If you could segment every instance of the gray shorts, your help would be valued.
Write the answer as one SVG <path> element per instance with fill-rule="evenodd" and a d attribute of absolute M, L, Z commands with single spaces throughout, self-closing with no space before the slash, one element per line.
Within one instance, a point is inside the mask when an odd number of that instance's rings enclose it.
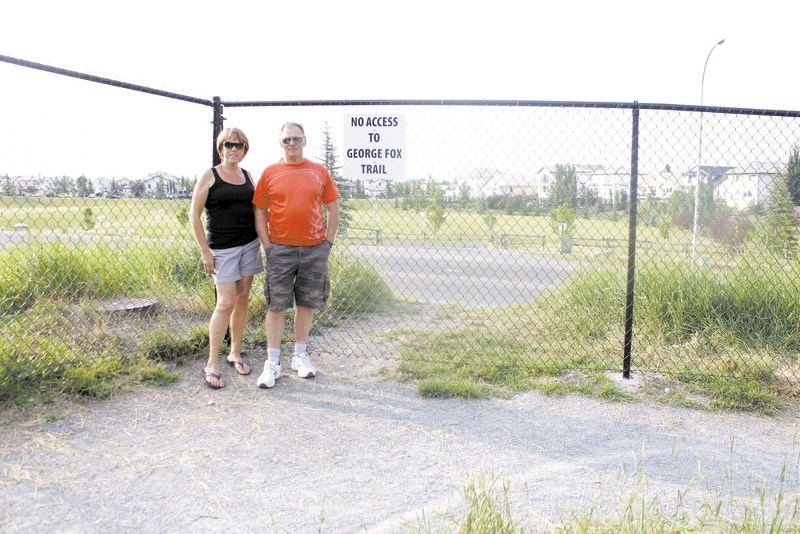
<path fill-rule="evenodd" d="M 261 252 L 260 241 L 257 239 L 243 246 L 221 249 L 210 249 L 215 259 L 215 268 L 216 272 L 213 276 L 215 284 L 219 284 L 238 281 L 244 276 L 254 276 L 264 270 Z"/>
<path fill-rule="evenodd" d="M 330 284 L 328 264 L 331 246 L 326 242 L 313 246 L 291 246 L 272 243 L 266 251 L 267 270 L 264 294 L 270 310 L 283 311 L 292 307 L 294 301 L 299 306 L 315 309 L 323 309 L 330 293 Z"/>

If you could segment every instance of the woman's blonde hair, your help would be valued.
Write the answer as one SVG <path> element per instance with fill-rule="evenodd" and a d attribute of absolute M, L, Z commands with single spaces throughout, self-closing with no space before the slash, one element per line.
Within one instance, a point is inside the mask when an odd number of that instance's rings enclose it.
<path fill-rule="evenodd" d="M 217 153 L 222 157 L 223 142 L 231 140 L 231 138 L 235 138 L 236 142 L 240 142 L 244 143 L 244 154 L 246 155 L 249 149 L 249 142 L 247 137 L 241 129 L 237 128 L 224 128 L 217 137 L 216 144 Z"/>

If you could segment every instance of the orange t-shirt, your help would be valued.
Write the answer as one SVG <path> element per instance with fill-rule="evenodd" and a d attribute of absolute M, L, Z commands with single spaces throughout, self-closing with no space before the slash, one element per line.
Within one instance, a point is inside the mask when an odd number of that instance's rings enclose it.
<path fill-rule="evenodd" d="M 256 187 L 252 201 L 256 208 L 268 210 L 267 222 L 270 241 L 280 244 L 295 246 L 312 246 L 321 243 L 325 238 L 325 231 L 322 206 L 336 201 L 339 197 L 339 191 L 326 168 L 320 164 L 305 159 L 301 162 L 296 164 L 287 163 L 283 160 L 265 168 Z"/>

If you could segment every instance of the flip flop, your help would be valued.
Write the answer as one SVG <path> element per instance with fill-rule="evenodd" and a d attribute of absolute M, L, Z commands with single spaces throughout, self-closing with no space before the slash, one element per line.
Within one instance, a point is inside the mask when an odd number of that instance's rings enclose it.
<path fill-rule="evenodd" d="M 221 374 L 205 369 L 203 371 L 205 384 L 212 389 L 220 389 L 225 386 L 221 381 Z M 212 378 L 219 382 L 220 385 L 217 385 L 210 380 Z"/>
<path fill-rule="evenodd" d="M 229 365 L 235 368 L 238 374 L 243 375 L 248 375 L 251 373 L 251 369 L 249 365 L 243 359 L 237 360 L 226 360 Z"/>

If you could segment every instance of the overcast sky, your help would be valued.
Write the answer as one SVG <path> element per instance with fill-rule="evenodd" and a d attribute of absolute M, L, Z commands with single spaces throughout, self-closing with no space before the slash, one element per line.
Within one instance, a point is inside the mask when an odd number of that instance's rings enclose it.
<path fill-rule="evenodd" d="M 679 0 L 669 2 L 608 0 L 512 1 L 317 1 L 165 1 L 108 2 L 27 0 L 4 3 L 0 16 L 0 54 L 205 99 L 219 96 L 224 100 L 452 99 L 549 100 L 700 104 L 703 67 L 709 51 L 722 37 L 727 40 L 712 53 L 705 78 L 704 104 L 724 106 L 800 110 L 797 23 L 800 18 L 800 2 L 795 0 L 747 2 Z M 0 175 L 77 175 L 140 178 L 154 170 L 194 177 L 210 164 L 211 110 L 203 106 L 141 94 L 0 62 L 0 98 L 3 104 L 0 149 Z M 309 110 L 287 109 L 284 116 L 247 123 L 253 149 L 245 161 L 256 173 L 282 155 L 274 139 L 282 121 L 307 118 Z M 231 110 L 227 126 L 233 126 L 231 116 L 245 122 L 248 109 Z"/>

